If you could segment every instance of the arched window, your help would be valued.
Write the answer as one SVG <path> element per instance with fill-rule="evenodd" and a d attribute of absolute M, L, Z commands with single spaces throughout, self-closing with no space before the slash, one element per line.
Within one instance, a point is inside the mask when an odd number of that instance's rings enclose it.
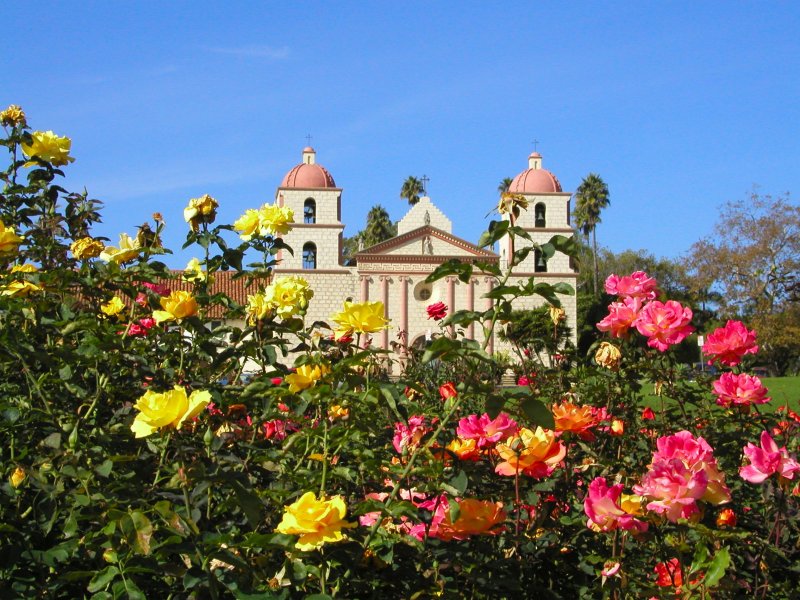
<path fill-rule="evenodd" d="M 534 226 L 538 228 L 539 227 L 546 227 L 546 207 L 544 203 L 537 203 L 534 208 L 534 219 L 535 221 Z"/>
<path fill-rule="evenodd" d="M 303 269 L 317 269 L 317 249 L 314 243 L 308 242 L 303 247 L 303 252 L 302 256 L 303 262 Z"/>
<path fill-rule="evenodd" d="M 316 204 L 314 198 L 307 198 L 304 203 L 304 223 L 311 224 L 316 223 Z"/>
<path fill-rule="evenodd" d="M 534 249 L 534 272 L 547 272 L 547 260 L 539 249 Z"/>

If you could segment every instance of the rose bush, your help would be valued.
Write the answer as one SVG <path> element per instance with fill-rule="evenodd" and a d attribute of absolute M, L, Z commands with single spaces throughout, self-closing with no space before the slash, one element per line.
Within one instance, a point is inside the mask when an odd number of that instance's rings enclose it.
<path fill-rule="evenodd" d="M 189 201 L 185 214 L 187 242 L 201 256 L 184 271 L 171 272 L 161 260 L 164 218 L 154 214 L 154 227 L 109 248 L 91 232 L 100 217 L 100 202 L 57 185 L 71 159 L 69 139 L 32 133 L 20 108 L 0 112 L 9 156 L 0 211 L 0 445 L 0 588 L 8 597 L 75 598 L 509 598 L 793 598 L 798 587 L 797 416 L 790 410 L 775 411 L 761 382 L 747 373 L 748 360 L 757 352 L 754 332 L 735 321 L 708 337 L 705 354 L 728 369 L 715 383 L 704 375 L 694 381 L 676 359 L 673 346 L 691 334 L 692 310 L 657 292 L 657 283 L 643 272 L 610 277 L 605 289 L 620 296 L 597 327 L 612 336 L 580 357 L 558 332 L 567 327 L 557 303 L 570 287 L 531 282 L 515 285 L 494 264 L 448 262 L 429 277 L 494 277 L 493 306 L 482 311 L 432 311 L 439 329 L 425 350 L 407 349 L 399 382 L 386 377 L 386 355 L 370 347 L 370 337 L 388 325 L 380 302 L 346 303 L 326 326 L 303 322 L 314 292 L 301 278 L 273 278 L 272 269 L 294 215 L 274 204 L 248 210 L 233 225 L 216 223 L 217 201 L 206 196 Z M 532 294 L 545 298 L 554 343 L 533 348 L 509 335 L 513 353 L 502 362 L 464 334 L 471 324 L 489 333 L 511 327 L 514 298 Z M 479 243 L 488 248 L 506 234 L 518 239 L 510 264 L 525 260 L 527 232 L 512 223 L 528 205 L 524 197 L 504 196 L 497 208 L 510 219 L 493 222 Z M 215 287 L 215 274 L 224 270 L 249 282 L 250 299 L 242 306 Z M 574 251 L 570 239 L 558 236 L 538 247 L 544 256 Z M 509 363 L 523 378 L 518 386 L 499 387 L 499 376 Z M 657 401 L 647 401 L 642 381 L 655 383 Z"/>

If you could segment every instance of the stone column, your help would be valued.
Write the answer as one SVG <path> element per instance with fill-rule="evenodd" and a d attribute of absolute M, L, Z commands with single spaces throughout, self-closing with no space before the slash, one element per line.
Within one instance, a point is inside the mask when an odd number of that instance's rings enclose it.
<path fill-rule="evenodd" d="M 491 292 L 494 286 L 494 277 L 484 277 L 484 281 L 486 285 L 486 291 L 487 293 Z M 489 340 L 487 347 L 487 353 L 491 355 L 494 353 L 494 332 Z M 494 304 L 494 300 L 490 298 L 486 298 L 486 302 L 485 309 L 488 310 L 492 308 Z"/>
<path fill-rule="evenodd" d="M 470 311 L 474 311 L 474 306 L 475 284 L 479 281 L 472 277 L 469 281 L 467 289 L 467 304 L 466 309 Z M 474 339 L 474 322 L 472 322 L 468 325 L 467 332 L 467 337 L 470 339 Z"/>
<path fill-rule="evenodd" d="M 445 280 L 447 284 L 447 290 L 446 303 L 448 307 L 448 315 L 455 313 L 455 285 L 458 277 L 448 276 Z M 448 327 L 450 337 L 454 337 L 454 328 L 452 325 Z"/>
<path fill-rule="evenodd" d="M 361 284 L 360 297 L 360 302 L 367 302 L 369 299 L 369 287 L 370 275 L 360 275 L 359 279 Z"/>
<path fill-rule="evenodd" d="M 406 355 L 408 348 L 408 338 L 409 334 L 408 319 L 408 285 L 409 277 L 401 274 L 398 278 L 400 289 L 400 332 L 402 348 L 402 353 Z"/>
<path fill-rule="evenodd" d="M 382 301 L 384 305 L 384 318 L 389 319 L 389 287 L 390 277 L 387 275 L 380 276 Z M 387 328 L 381 331 L 381 348 L 385 350 L 389 348 L 389 329 Z"/>

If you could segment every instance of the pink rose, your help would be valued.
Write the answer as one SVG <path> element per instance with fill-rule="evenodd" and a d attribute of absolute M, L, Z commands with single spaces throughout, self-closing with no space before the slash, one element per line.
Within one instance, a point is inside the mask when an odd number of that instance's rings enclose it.
<path fill-rule="evenodd" d="M 760 438 L 761 448 L 749 442 L 743 451 L 750 464 L 740 468 L 740 477 L 751 483 L 761 483 L 772 475 L 777 473 L 779 477 L 790 480 L 794 478 L 794 473 L 800 470 L 800 464 L 790 455 L 785 447 L 779 447 L 767 431 L 763 431 Z"/>
<path fill-rule="evenodd" d="M 678 343 L 695 330 L 690 324 L 693 314 L 691 309 L 683 306 L 678 302 L 670 300 L 665 303 L 658 301 L 652 301 L 644 306 L 634 324 L 639 332 L 648 338 L 648 346 L 655 348 L 662 352 L 666 351 L 670 346 Z"/>
<path fill-rule="evenodd" d="M 708 336 L 701 351 L 711 359 L 707 362 L 712 365 L 715 360 L 724 365 L 733 367 L 739 364 L 745 354 L 753 354 L 757 352 L 759 347 L 756 343 L 756 332 L 746 328 L 742 322 L 729 320 L 725 326 L 717 329 Z"/>
<path fill-rule="evenodd" d="M 627 336 L 628 331 L 638 318 L 643 302 L 641 298 L 625 298 L 620 302 L 614 302 L 609 305 L 609 314 L 597 324 L 597 328 L 601 331 L 608 331 L 614 337 L 619 338 Z"/>
<path fill-rule="evenodd" d="M 485 413 L 479 417 L 473 414 L 461 419 L 458 424 L 457 431 L 457 435 L 463 439 L 475 439 L 479 448 L 484 448 L 493 446 L 498 442 L 515 434 L 518 430 L 518 425 L 508 414 L 501 412 L 495 419 L 491 419 L 488 414 Z"/>
<path fill-rule="evenodd" d="M 430 431 L 430 427 L 426 425 L 424 416 L 415 415 L 409 418 L 408 424 L 400 422 L 395 423 L 395 427 L 393 439 L 393 445 L 396 451 L 401 454 L 413 451 L 420 443 L 423 437 Z"/>
<path fill-rule="evenodd" d="M 619 277 L 613 274 L 608 277 L 605 283 L 605 289 L 608 294 L 615 295 L 622 297 L 636 297 L 649 300 L 655 299 L 657 291 L 656 289 L 657 283 L 655 279 L 648 276 L 644 271 L 636 271 L 629 276 Z"/>
<path fill-rule="evenodd" d="M 726 407 L 731 405 L 746 406 L 753 404 L 763 404 L 768 402 L 772 399 L 767 396 L 768 390 L 762 384 L 758 377 L 742 373 L 737 375 L 726 371 L 718 380 L 713 383 L 713 389 L 717 397 L 716 404 Z"/>
<path fill-rule="evenodd" d="M 640 485 L 634 486 L 634 492 L 639 495 L 648 497 L 652 500 L 647 504 L 647 509 L 662 514 L 672 522 L 677 522 L 679 518 L 688 518 L 699 512 L 696 501 L 702 498 L 708 485 L 708 478 L 703 470 L 693 471 L 687 468 L 682 461 L 676 458 L 671 460 L 654 462 L 649 471 L 644 476 Z"/>
<path fill-rule="evenodd" d="M 635 518 L 623 510 L 620 505 L 620 498 L 624 487 L 620 484 L 608 486 L 605 477 L 597 477 L 589 484 L 588 493 L 584 500 L 584 510 L 589 520 L 587 524 L 589 528 L 605 532 L 617 529 L 632 530 L 642 532 L 647 530 L 647 524 Z"/>

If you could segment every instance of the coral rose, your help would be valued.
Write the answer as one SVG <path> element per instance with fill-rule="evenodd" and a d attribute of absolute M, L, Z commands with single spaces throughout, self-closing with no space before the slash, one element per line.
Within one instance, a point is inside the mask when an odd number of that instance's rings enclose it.
<path fill-rule="evenodd" d="M 513 476 L 520 472 L 539 479 L 549 476 L 566 455 L 566 448 L 558 441 L 554 432 L 537 427 L 534 431 L 523 427 L 516 435 L 509 438 L 503 443 L 496 446 L 495 450 L 502 461 L 495 468 L 495 473 L 506 476 Z"/>
<path fill-rule="evenodd" d="M 502 503 L 467 498 L 456 502 L 459 508 L 458 516 L 455 522 L 451 522 L 451 511 L 446 511 L 444 520 L 438 525 L 437 538 L 447 541 L 454 540 L 463 540 L 475 535 L 480 535 L 484 534 L 493 535 L 499 534 L 507 516 Z"/>
<path fill-rule="evenodd" d="M 767 431 L 763 431 L 760 437 L 760 448 L 749 442 L 743 450 L 745 456 L 751 463 L 740 468 L 740 476 L 748 482 L 758 484 L 763 482 L 773 474 L 777 474 L 779 479 L 788 480 L 794 479 L 794 474 L 800 470 L 800 465 L 794 457 L 790 455 L 785 447 L 779 447 Z"/>
<path fill-rule="evenodd" d="M 582 439 L 590 441 L 595 439 L 594 434 L 589 430 L 597 424 L 597 421 L 592 406 L 580 406 L 567 401 L 565 401 L 560 404 L 552 406 L 552 411 L 555 422 L 555 430 L 559 432 L 571 432 L 576 434 Z"/>
<path fill-rule="evenodd" d="M 619 277 L 613 274 L 608 277 L 605 283 L 605 289 L 608 294 L 623 297 L 635 297 L 647 300 L 655 299 L 657 291 L 656 289 L 657 283 L 655 279 L 648 276 L 644 271 L 637 271 L 628 276 Z"/>
<path fill-rule="evenodd" d="M 287 505 L 281 521 L 275 530 L 280 533 L 299 536 L 295 547 L 301 551 L 308 551 L 320 548 L 323 544 L 337 542 L 343 539 L 342 529 L 355 526 L 344 520 L 346 513 L 346 506 L 342 496 L 334 496 L 328 500 L 318 499 L 313 492 L 307 492 L 291 505 Z"/>
<path fill-rule="evenodd" d="M 584 511 L 588 518 L 587 526 L 591 529 L 605 532 L 620 529 L 642 532 L 647 530 L 647 524 L 635 518 L 623 509 L 621 502 L 623 486 L 619 484 L 608 486 L 605 478 L 597 477 L 589 485 L 587 494 L 584 500 Z"/>
<path fill-rule="evenodd" d="M 443 401 L 457 396 L 458 394 L 457 390 L 452 382 L 447 382 L 442 385 L 438 389 L 440 397 Z"/>
<path fill-rule="evenodd" d="M 670 346 L 678 343 L 695 330 L 689 325 L 694 315 L 689 307 L 683 307 L 680 303 L 671 300 L 664 303 L 654 301 L 650 302 L 643 307 L 634 324 L 638 331 L 648 338 L 648 346 L 655 348 L 662 352 L 666 351 Z"/>
<path fill-rule="evenodd" d="M 709 357 L 708 365 L 716 361 L 727 366 L 737 366 L 741 361 L 744 355 L 757 353 L 759 347 L 756 343 L 756 331 L 748 330 L 742 322 L 729 320 L 724 327 L 720 327 L 708 335 L 701 351 Z"/>
<path fill-rule="evenodd" d="M 518 424 L 507 413 L 501 412 L 493 420 L 486 412 L 480 416 L 473 414 L 458 420 L 457 435 L 464 440 L 475 439 L 479 448 L 487 448 L 502 440 L 513 436 L 519 429 Z"/>
<path fill-rule="evenodd" d="M 131 426 L 136 438 L 149 436 L 158 429 L 167 428 L 180 429 L 184 423 L 200 414 L 206 407 L 211 399 L 210 393 L 206 391 L 195 390 L 188 398 L 185 389 L 180 386 L 175 386 L 172 390 L 160 393 L 149 390 L 139 398 L 133 407 L 140 411 L 136 416 Z"/>
<path fill-rule="evenodd" d="M 722 374 L 718 380 L 713 383 L 713 391 L 717 395 L 716 404 L 726 407 L 731 405 L 748 406 L 752 404 L 763 404 L 768 402 L 772 399 L 767 396 L 768 390 L 762 384 L 758 377 L 742 373 L 737 375 L 729 372 Z"/>
<path fill-rule="evenodd" d="M 601 331 L 606 331 L 616 338 L 626 337 L 630 328 L 638 318 L 642 305 L 642 300 L 639 298 L 625 298 L 620 302 L 614 302 L 609 305 L 609 314 L 597 323 L 597 329 Z"/>

